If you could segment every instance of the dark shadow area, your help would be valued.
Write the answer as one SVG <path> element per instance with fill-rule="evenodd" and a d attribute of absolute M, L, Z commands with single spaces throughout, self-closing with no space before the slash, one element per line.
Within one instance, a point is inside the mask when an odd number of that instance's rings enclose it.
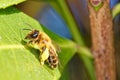
<path fill-rule="evenodd" d="M 70 75 L 69 73 L 70 77 L 70 80 L 89 80 L 88 77 L 89 79 L 87 72 L 87 71 L 82 60 L 83 59 L 80 59 L 78 54 L 76 54 L 71 60 L 69 64 L 69 69 Z"/>
<path fill-rule="evenodd" d="M 21 40 L 21 44 L 25 46 L 24 47 L 34 55 L 39 62 L 40 60 L 39 59 L 40 51 L 39 50 L 29 46 L 29 45 L 26 44 L 28 43 L 23 40 Z"/>
<path fill-rule="evenodd" d="M 0 10 L 0 15 L 8 15 L 18 13 L 20 12 L 17 8 L 13 7 L 7 7 L 9 8 L 1 9 Z"/>
<path fill-rule="evenodd" d="M 120 65 L 120 15 L 116 16 L 116 18 L 114 20 L 114 35 L 115 49 L 115 53 L 116 67 L 116 75 L 117 73 L 116 77 L 117 75 L 117 80 L 120 80 L 120 67 L 119 69 Z"/>

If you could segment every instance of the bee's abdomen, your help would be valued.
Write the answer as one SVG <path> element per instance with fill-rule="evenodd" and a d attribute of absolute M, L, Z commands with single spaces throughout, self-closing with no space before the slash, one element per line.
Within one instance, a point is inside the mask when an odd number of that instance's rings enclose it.
<path fill-rule="evenodd" d="M 48 58 L 48 62 L 51 67 L 52 68 L 53 68 L 57 67 L 58 63 L 59 63 L 57 54 L 55 50 L 51 47 L 50 48 L 49 53 L 50 53 Z"/>
<path fill-rule="evenodd" d="M 48 62 L 51 67 L 52 68 L 53 68 L 57 67 L 58 63 L 58 57 L 54 55 L 50 55 L 48 59 Z"/>

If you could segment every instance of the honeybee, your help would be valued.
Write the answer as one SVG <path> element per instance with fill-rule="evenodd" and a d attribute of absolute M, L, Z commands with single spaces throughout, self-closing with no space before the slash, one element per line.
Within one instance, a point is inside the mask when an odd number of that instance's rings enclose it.
<path fill-rule="evenodd" d="M 49 64 L 51 68 L 53 68 L 57 67 L 58 63 L 59 63 L 58 58 L 57 51 L 52 42 L 51 38 L 45 33 L 35 29 L 31 30 L 30 31 L 26 36 L 25 39 L 29 40 L 29 43 L 33 45 L 37 45 L 40 51 L 40 56 L 39 57 L 41 65 L 44 65 L 45 60 L 48 64 Z"/>

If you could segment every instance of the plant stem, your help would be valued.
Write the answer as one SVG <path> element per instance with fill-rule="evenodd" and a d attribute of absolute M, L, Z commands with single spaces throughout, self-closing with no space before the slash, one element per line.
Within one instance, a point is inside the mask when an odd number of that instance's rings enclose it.
<path fill-rule="evenodd" d="M 68 7 L 65 1 L 66 0 L 56 0 L 57 4 L 57 6 L 59 6 L 59 10 L 60 8 L 59 13 L 61 10 L 62 13 L 61 14 L 66 22 L 68 26 L 74 41 L 78 43 L 80 45 L 84 46 L 85 44 L 81 35 L 80 31 L 78 29 L 74 19 L 70 12 Z M 57 8 L 58 10 L 58 7 L 56 7 Z M 56 6 L 56 5 L 55 4 L 55 6 Z"/>
<path fill-rule="evenodd" d="M 110 0 L 103 0 L 103 6 L 99 9 L 100 10 L 96 12 L 94 8 L 90 3 L 88 0 L 88 5 L 90 16 L 89 14 L 90 18 L 91 31 L 92 37 L 92 48 L 93 52 L 94 60 L 96 75 L 96 79 L 99 80 L 116 80 L 115 64 L 115 60 L 114 47 L 113 38 L 114 40 L 113 34 L 113 30 L 112 15 L 110 13 L 110 9 L 109 4 Z M 95 1 L 93 0 L 92 0 L 90 1 Z"/>

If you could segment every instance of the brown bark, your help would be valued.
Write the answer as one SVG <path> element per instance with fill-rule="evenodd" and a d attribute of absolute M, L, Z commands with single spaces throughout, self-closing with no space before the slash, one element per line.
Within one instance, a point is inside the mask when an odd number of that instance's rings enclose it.
<path fill-rule="evenodd" d="M 109 2 L 109 0 L 103 0 L 103 6 L 97 11 L 94 10 L 93 5 L 90 4 L 90 1 L 88 1 L 88 5 L 90 16 L 91 33 L 92 35 L 92 45 L 94 60 L 95 65 L 96 77 L 97 80 L 116 80 L 115 65 L 114 53 L 113 36 L 113 28 L 112 17 L 110 13 Z"/>

